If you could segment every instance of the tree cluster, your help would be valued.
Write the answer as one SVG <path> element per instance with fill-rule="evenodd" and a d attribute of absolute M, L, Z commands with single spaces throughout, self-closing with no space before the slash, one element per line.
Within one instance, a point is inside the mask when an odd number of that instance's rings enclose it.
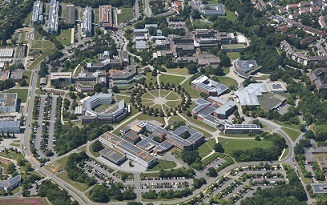
<path fill-rule="evenodd" d="M 155 190 L 149 190 L 148 192 L 144 192 L 142 193 L 142 197 L 148 199 L 165 199 L 182 198 L 190 195 L 193 193 L 191 189 L 187 188 L 186 188 L 182 190 L 175 190 L 170 189 L 166 191 L 167 190 L 162 190 L 157 193 Z"/>
<path fill-rule="evenodd" d="M 102 134 L 113 129 L 111 126 L 107 124 L 96 123 L 92 123 L 85 125 L 81 128 L 77 127 L 78 126 L 73 126 L 69 123 L 65 123 L 65 125 L 62 125 L 60 121 L 60 117 L 56 120 L 55 127 L 55 133 L 54 135 L 56 139 L 56 144 L 55 149 L 58 154 L 61 155 L 69 151 L 86 143 L 87 140 L 91 140 L 95 139 Z"/>
<path fill-rule="evenodd" d="M 97 202 L 106 203 L 110 201 L 110 197 L 119 201 L 126 200 L 133 200 L 137 197 L 133 190 L 134 189 L 128 188 L 122 192 L 122 188 L 124 188 L 121 183 L 114 183 L 110 188 L 103 184 L 101 185 L 95 185 L 90 191 L 89 196 L 92 201 Z"/>
<path fill-rule="evenodd" d="M 88 154 L 87 156 L 85 152 L 82 152 L 78 153 L 74 153 L 70 155 L 69 156 L 67 162 L 66 169 L 68 178 L 72 179 L 71 180 L 87 184 L 89 186 L 93 185 L 96 182 L 94 178 L 89 177 L 79 166 L 79 165 L 83 166 L 85 161 L 89 159 Z"/>
<path fill-rule="evenodd" d="M 159 177 L 164 178 L 176 177 L 180 177 L 193 178 L 194 174 L 195 176 L 195 171 L 191 168 L 183 168 L 185 167 L 177 169 L 165 170 L 161 169 L 159 172 Z"/>
<path fill-rule="evenodd" d="M 48 179 L 43 181 L 42 182 L 39 188 L 39 196 L 43 197 L 47 197 L 53 205 L 61 205 L 65 204 L 70 205 L 76 204 L 71 201 L 67 191 L 63 189 L 59 188 L 59 186 Z"/>
<path fill-rule="evenodd" d="M 285 139 L 280 136 L 280 135 L 275 133 L 271 134 L 269 134 L 265 132 L 264 131 L 261 135 L 264 139 L 272 142 L 272 147 L 265 149 L 258 147 L 250 149 L 244 150 L 237 150 L 233 151 L 232 156 L 238 161 L 266 161 L 277 160 L 278 158 L 281 154 L 283 149 L 287 147 Z"/>

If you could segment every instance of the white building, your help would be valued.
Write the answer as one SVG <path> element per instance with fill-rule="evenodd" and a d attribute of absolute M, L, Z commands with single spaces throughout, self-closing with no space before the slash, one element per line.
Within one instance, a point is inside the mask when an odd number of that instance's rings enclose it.
<path fill-rule="evenodd" d="M 17 111 L 18 94 L 16 93 L 0 93 L 0 112 L 3 113 L 12 113 Z"/>

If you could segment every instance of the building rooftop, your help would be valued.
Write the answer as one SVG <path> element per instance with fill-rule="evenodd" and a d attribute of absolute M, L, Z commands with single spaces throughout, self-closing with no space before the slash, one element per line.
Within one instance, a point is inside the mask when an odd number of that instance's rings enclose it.
<path fill-rule="evenodd" d="M 233 93 L 238 97 L 238 98 L 240 102 L 241 106 L 250 105 L 260 105 L 258 98 L 258 96 L 262 96 L 262 93 L 266 93 L 267 91 L 266 85 L 263 83 L 253 83 L 249 85 L 241 90 L 238 90 Z"/>
<path fill-rule="evenodd" d="M 117 164 L 118 163 L 122 161 L 125 157 L 125 155 L 117 150 L 113 149 L 107 147 L 107 148 L 104 149 L 99 151 L 99 154 L 103 156 L 104 156 Z"/>
<path fill-rule="evenodd" d="M 76 10 L 74 5 L 67 5 L 66 7 L 65 22 L 67 24 L 75 24 L 75 12 Z"/>
<path fill-rule="evenodd" d="M 59 72 L 55 73 L 51 73 L 50 76 L 50 80 L 65 79 L 71 79 L 72 77 L 72 72 Z"/>
<path fill-rule="evenodd" d="M 203 90 L 205 90 L 208 92 L 217 92 L 218 97 L 220 95 L 229 89 L 227 86 L 221 83 L 214 81 L 210 79 L 207 76 L 203 75 L 199 77 L 191 82 L 193 84 Z"/>
<path fill-rule="evenodd" d="M 10 128 L 8 127 L 13 128 L 21 127 L 20 126 L 20 121 L 18 120 L 13 121 L 5 120 L 0 120 L 0 129 L 5 128 Z"/>
<path fill-rule="evenodd" d="M 0 50 L 0 58 L 11 58 L 13 57 L 14 49 L 12 48 L 3 48 L 1 49 Z"/>
<path fill-rule="evenodd" d="M 154 157 L 136 146 L 135 146 L 127 141 L 109 132 L 107 132 L 100 136 L 100 137 L 110 142 L 115 145 L 115 146 L 123 151 L 128 153 L 141 159 L 147 162 L 150 162 L 155 159 Z"/>
<path fill-rule="evenodd" d="M 18 94 L 16 93 L 0 93 L 0 106 L 15 106 L 17 104 L 18 98 Z"/>
<path fill-rule="evenodd" d="M 232 108 L 236 106 L 236 103 L 235 102 L 230 100 L 230 101 L 227 102 L 215 110 L 215 113 L 219 114 L 224 115 Z"/>

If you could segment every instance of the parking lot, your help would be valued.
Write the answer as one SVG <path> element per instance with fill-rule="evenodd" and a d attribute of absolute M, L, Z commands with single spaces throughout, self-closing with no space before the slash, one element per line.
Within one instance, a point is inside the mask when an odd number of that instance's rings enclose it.
<path fill-rule="evenodd" d="M 33 133 L 32 145 L 36 151 L 36 157 L 39 159 L 46 157 L 51 157 L 56 154 L 52 151 L 55 145 L 54 131 L 55 121 L 58 116 L 56 101 L 58 96 L 42 95 L 36 97 L 35 110 L 33 118 L 36 120 L 32 125 Z"/>

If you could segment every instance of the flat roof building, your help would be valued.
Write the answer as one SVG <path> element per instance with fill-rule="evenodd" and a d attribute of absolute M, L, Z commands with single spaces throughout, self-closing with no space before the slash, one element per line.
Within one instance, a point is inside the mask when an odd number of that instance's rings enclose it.
<path fill-rule="evenodd" d="M 256 72 L 261 69 L 261 66 L 258 66 L 255 60 L 250 60 L 246 61 L 239 59 L 237 59 L 235 63 L 235 69 L 236 67 L 235 73 L 241 77 L 246 78 L 250 77 L 250 76 Z"/>
<path fill-rule="evenodd" d="M 99 141 L 108 146 L 112 148 L 116 149 L 125 154 L 127 158 L 138 163 L 143 166 L 148 168 L 149 167 L 153 166 L 156 162 L 156 158 L 145 151 L 141 149 L 129 142 L 109 132 L 106 132 L 99 137 Z"/>
<path fill-rule="evenodd" d="M 59 72 L 55 73 L 51 73 L 50 75 L 50 79 L 52 85 L 55 81 L 64 82 L 68 84 L 70 84 L 72 80 L 72 72 Z"/>
<path fill-rule="evenodd" d="M 75 24 L 75 16 L 76 10 L 74 5 L 67 5 L 66 8 L 65 19 L 65 23 L 68 24 Z"/>
<path fill-rule="evenodd" d="M 17 112 L 17 111 L 18 93 L 0 93 L 0 112 L 3 113 L 10 113 Z"/>
<path fill-rule="evenodd" d="M 126 162 L 126 155 L 119 151 L 111 148 L 104 148 L 104 149 L 99 151 L 100 156 L 101 156 L 106 159 L 117 165 L 122 164 L 125 160 Z"/>
<path fill-rule="evenodd" d="M 58 28 L 59 14 L 58 16 L 59 8 L 59 2 L 58 2 L 55 0 L 50 0 L 50 5 L 48 21 L 47 27 L 47 31 L 49 32 L 53 32 L 57 33 L 58 32 Z"/>
<path fill-rule="evenodd" d="M 255 124 L 239 124 L 225 123 L 225 131 L 224 129 L 225 134 L 243 134 L 256 133 L 260 133 L 261 131 L 261 127 Z"/>
<path fill-rule="evenodd" d="M 114 22 L 113 21 L 113 7 L 110 5 L 103 5 L 99 6 L 99 23 L 100 27 L 102 27 L 106 29 L 114 28 L 116 27 Z"/>
<path fill-rule="evenodd" d="M 88 37 L 92 35 L 93 26 L 92 25 L 92 9 L 91 7 L 87 7 L 83 9 L 82 18 L 81 28 L 82 32 L 82 36 L 84 37 Z"/>
<path fill-rule="evenodd" d="M 0 133 L 20 133 L 20 121 L 18 120 L 11 121 L 9 120 L 0 120 Z"/>
<path fill-rule="evenodd" d="M 5 191 L 9 191 L 14 189 L 19 186 L 19 185 L 21 182 L 21 176 L 19 175 L 17 175 L 13 177 L 8 180 L 4 181 L 1 181 L 0 184 L 0 190 L 4 189 Z"/>
<path fill-rule="evenodd" d="M 12 58 L 14 53 L 14 49 L 12 48 L 4 48 L 0 49 L 0 62 L 2 58 Z"/>
<path fill-rule="evenodd" d="M 42 2 L 38 0 L 39 1 L 35 1 L 33 7 L 32 15 L 32 19 L 31 20 L 33 24 L 43 23 L 43 2 Z"/>
<path fill-rule="evenodd" d="M 248 106 L 255 105 L 260 105 L 260 103 L 258 97 L 258 96 L 262 96 L 262 94 L 267 92 L 267 88 L 265 84 L 263 83 L 251 83 L 251 84 L 241 90 L 238 90 L 233 93 L 238 97 L 241 106 L 243 106 L 250 105 Z"/>
<path fill-rule="evenodd" d="M 205 93 L 210 96 L 218 96 L 222 94 L 228 90 L 229 88 L 225 85 L 221 83 L 214 81 L 208 78 L 207 76 L 203 75 L 190 82 L 193 89 L 198 90 Z"/>

